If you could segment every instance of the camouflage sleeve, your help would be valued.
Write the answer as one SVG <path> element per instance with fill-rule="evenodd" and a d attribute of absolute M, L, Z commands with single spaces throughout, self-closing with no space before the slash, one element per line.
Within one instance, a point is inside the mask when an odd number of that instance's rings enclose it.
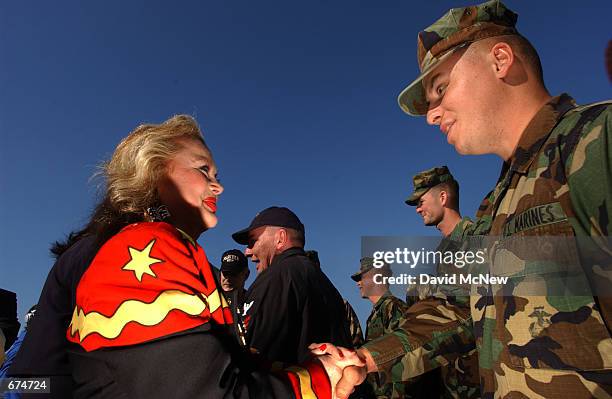
<path fill-rule="evenodd" d="M 581 262 L 588 276 L 595 296 L 599 296 L 599 308 L 607 320 L 612 320 L 612 282 L 609 278 L 612 274 L 612 241 L 610 237 L 612 229 L 612 162 L 612 103 L 592 106 L 582 112 L 581 118 L 572 131 L 580 135 L 565 164 L 570 197 L 574 214 L 570 221 L 577 235 Z M 579 121 L 587 121 L 583 125 Z"/>
<path fill-rule="evenodd" d="M 369 350 L 382 376 L 387 381 L 402 382 L 453 361 L 460 355 L 469 352 L 475 348 L 472 322 L 469 307 L 452 303 L 448 300 L 431 297 L 419 302 L 408 308 L 398 329 L 377 339 L 367 343 L 363 347 Z"/>
<path fill-rule="evenodd" d="M 591 236 L 609 236 L 612 228 L 612 180 L 612 104 L 610 104 L 580 132 L 580 136 L 566 163 L 566 172 L 572 204 L 575 214 L 575 220 L 571 221 L 578 235 Z"/>

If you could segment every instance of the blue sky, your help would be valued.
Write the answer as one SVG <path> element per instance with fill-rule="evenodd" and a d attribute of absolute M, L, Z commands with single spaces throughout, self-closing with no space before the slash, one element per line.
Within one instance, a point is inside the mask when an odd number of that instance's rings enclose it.
<path fill-rule="evenodd" d="M 494 186 L 502 162 L 494 156 L 465 157 L 457 155 L 437 128 L 427 126 L 423 119 L 405 116 L 395 103 L 398 92 L 417 75 L 416 34 L 451 8 L 468 4 L 460 1 L 310 1 L 306 2 L 237 0 L 229 2 L 206 1 L 4 2 L 0 5 L 0 220 L 0 287 L 17 292 L 20 317 L 36 301 L 52 262 L 48 251 L 50 243 L 85 223 L 97 197 L 96 185 L 90 179 L 98 164 L 109 156 L 120 139 L 141 122 L 161 122 L 174 114 L 187 113 L 197 118 L 216 159 L 225 191 L 219 200 L 219 225 L 198 240 L 216 265 L 224 250 L 236 247 L 229 235 L 248 224 L 257 211 L 272 205 L 288 206 L 298 214 L 307 228 L 307 248 L 318 250 L 325 272 L 356 309 L 363 325 L 371 306 L 360 297 L 349 275 L 358 268 L 361 235 L 437 235 L 437 229 L 423 227 L 421 219 L 403 201 L 410 191 L 413 173 L 446 163 L 461 184 L 461 210 L 472 217 L 483 195 Z M 542 58 L 547 86 L 552 94 L 569 93 L 581 104 L 609 98 L 611 87 L 604 70 L 604 50 L 612 37 L 610 1 L 562 1 L 550 2 L 509 0 L 505 3 L 519 14 L 518 29 L 534 43 Z"/>

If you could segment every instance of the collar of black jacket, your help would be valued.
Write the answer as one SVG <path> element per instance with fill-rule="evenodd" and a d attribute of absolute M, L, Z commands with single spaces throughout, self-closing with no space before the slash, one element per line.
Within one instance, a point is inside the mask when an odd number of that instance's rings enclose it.
<path fill-rule="evenodd" d="M 296 247 L 292 247 L 275 256 L 270 266 L 272 266 L 283 261 L 284 260 L 290 257 L 298 255 L 302 255 L 305 256 L 305 252 L 303 248 Z"/>

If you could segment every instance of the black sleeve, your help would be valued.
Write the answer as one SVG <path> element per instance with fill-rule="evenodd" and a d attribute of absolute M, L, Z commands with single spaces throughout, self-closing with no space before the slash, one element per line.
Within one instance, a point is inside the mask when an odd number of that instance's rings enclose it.
<path fill-rule="evenodd" d="M 95 254 L 94 242 L 93 238 L 86 237 L 76 243 L 57 260 L 48 275 L 38 302 L 37 311 L 35 315 L 28 324 L 28 330 L 21 347 L 8 373 L 11 376 L 67 376 L 67 384 L 70 380 L 69 376 L 71 372 L 66 352 L 68 342 L 66 338 L 66 331 L 74 309 L 76 288 L 81 277 Z M 56 387 L 59 392 L 62 378 L 58 377 Z"/>
<path fill-rule="evenodd" d="M 144 398 L 148 399 L 189 398 L 267 398 L 292 398 L 297 397 L 285 372 L 272 373 L 252 356 L 238 347 L 231 337 L 219 331 L 192 332 L 126 348 L 99 350 L 87 353 L 79 349 L 70 352 L 71 359 L 74 363 L 74 377 L 76 385 L 75 398 Z"/>

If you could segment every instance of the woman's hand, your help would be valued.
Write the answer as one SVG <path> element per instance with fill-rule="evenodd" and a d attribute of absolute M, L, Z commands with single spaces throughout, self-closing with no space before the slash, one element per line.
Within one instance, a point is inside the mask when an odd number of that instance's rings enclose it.
<path fill-rule="evenodd" d="M 310 344 L 309 349 L 323 365 L 329 377 L 332 388 L 332 397 L 340 399 L 346 399 L 353 392 L 355 387 L 363 382 L 367 374 L 366 369 L 366 360 L 356 351 L 326 343 L 327 344 Z"/>

